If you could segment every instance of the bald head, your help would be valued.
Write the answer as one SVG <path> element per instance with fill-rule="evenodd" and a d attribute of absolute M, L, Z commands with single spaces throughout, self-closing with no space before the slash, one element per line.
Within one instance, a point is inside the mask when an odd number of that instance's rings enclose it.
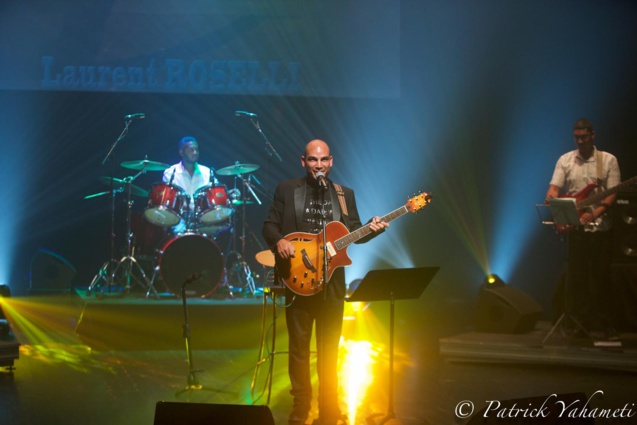
<path fill-rule="evenodd" d="M 316 172 L 323 172 L 326 176 L 328 175 L 332 165 L 332 158 L 329 147 L 326 142 L 316 139 L 307 143 L 304 154 L 301 158 L 302 164 L 306 169 L 307 173 L 310 178 L 316 180 Z"/>
<path fill-rule="evenodd" d="M 308 152 L 313 152 L 319 150 L 323 153 L 327 154 L 328 156 L 330 155 L 330 151 L 329 147 L 325 141 L 318 139 L 314 139 L 306 144 L 304 155 L 308 157 Z"/>

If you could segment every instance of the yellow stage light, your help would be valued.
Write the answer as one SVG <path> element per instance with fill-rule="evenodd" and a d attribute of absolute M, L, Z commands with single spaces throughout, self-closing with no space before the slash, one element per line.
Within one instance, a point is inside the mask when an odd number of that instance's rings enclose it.
<path fill-rule="evenodd" d="M 506 284 L 498 275 L 494 274 L 490 274 L 485 277 L 485 278 L 483 282 L 485 286 L 490 287 L 498 287 L 505 286 Z"/>

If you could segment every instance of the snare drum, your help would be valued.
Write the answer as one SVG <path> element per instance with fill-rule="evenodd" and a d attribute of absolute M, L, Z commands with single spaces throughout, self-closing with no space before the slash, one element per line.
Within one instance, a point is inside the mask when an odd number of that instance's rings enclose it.
<path fill-rule="evenodd" d="M 204 225 L 217 224 L 228 220 L 234 211 L 228 198 L 226 185 L 214 185 L 210 184 L 200 188 L 194 193 L 195 213 L 198 221 Z"/>
<path fill-rule="evenodd" d="M 149 221 L 154 224 L 167 227 L 177 225 L 184 216 L 186 216 L 189 206 L 189 198 L 187 194 L 183 189 L 176 185 L 163 183 L 154 184 L 150 193 L 146 210 L 144 212 L 144 217 Z"/>
<path fill-rule="evenodd" d="M 181 297 L 181 287 L 187 279 L 194 274 L 202 274 L 201 278 L 187 284 L 185 291 L 186 297 L 206 297 L 213 293 L 221 282 L 224 272 L 224 260 L 220 249 L 213 240 L 199 234 L 184 234 L 172 238 L 165 243 L 160 252 L 159 259 L 159 271 L 167 291 Z"/>

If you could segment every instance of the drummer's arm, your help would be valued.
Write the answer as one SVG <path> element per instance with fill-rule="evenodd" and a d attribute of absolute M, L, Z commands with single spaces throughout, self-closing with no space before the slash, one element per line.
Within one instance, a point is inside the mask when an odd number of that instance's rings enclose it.
<path fill-rule="evenodd" d="M 169 168 L 164 171 L 162 179 L 163 181 L 164 182 L 168 184 L 172 184 L 176 170 L 174 166 Z"/>

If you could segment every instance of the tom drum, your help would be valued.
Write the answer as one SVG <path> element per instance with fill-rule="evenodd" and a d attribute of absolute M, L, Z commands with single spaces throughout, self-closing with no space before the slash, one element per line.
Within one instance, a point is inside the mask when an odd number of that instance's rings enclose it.
<path fill-rule="evenodd" d="M 217 224 L 228 220 L 234 211 L 228 197 L 226 185 L 208 185 L 198 189 L 194 194 L 195 210 L 198 221 L 204 225 Z"/>
<path fill-rule="evenodd" d="M 189 198 L 187 194 L 183 189 L 176 185 L 161 183 L 155 183 L 150 192 L 147 207 L 144 212 L 144 217 L 150 222 L 159 226 L 176 226 L 187 213 L 189 206 Z"/>

